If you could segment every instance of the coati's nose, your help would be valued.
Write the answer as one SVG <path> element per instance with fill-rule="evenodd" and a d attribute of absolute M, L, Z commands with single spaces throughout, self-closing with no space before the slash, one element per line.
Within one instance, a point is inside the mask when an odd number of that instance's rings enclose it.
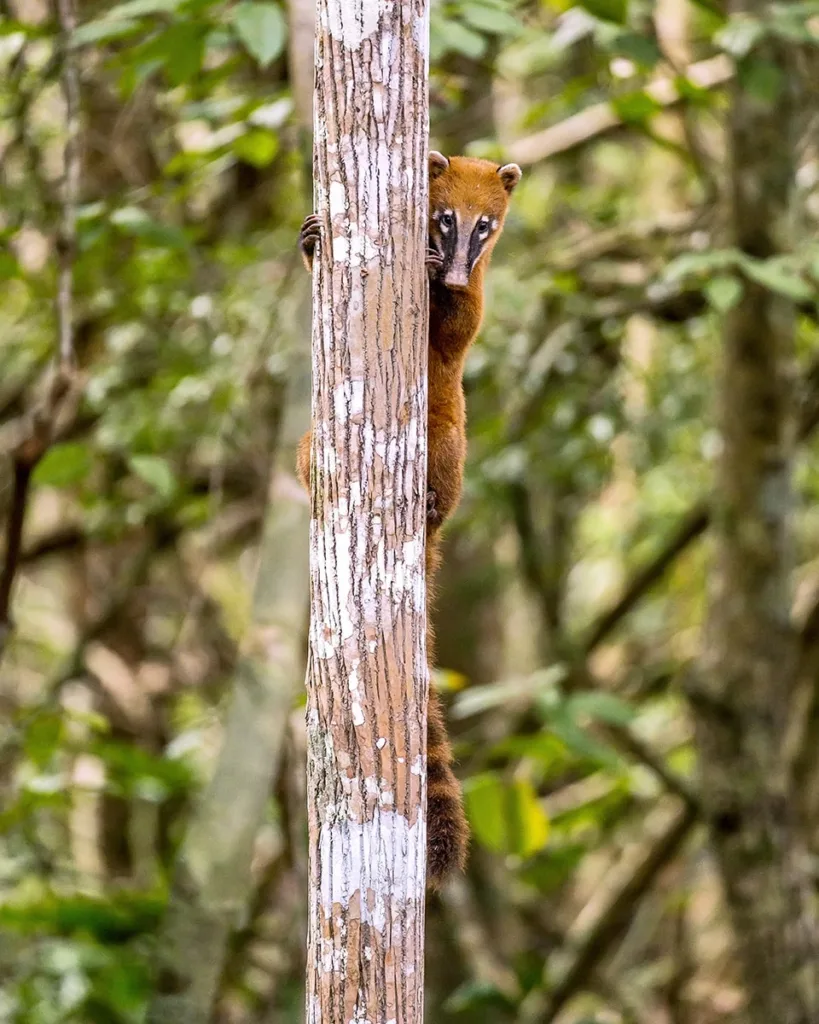
<path fill-rule="evenodd" d="M 469 274 L 465 266 L 452 266 L 445 275 L 444 282 L 445 286 L 455 290 L 468 288 L 469 282 Z"/>

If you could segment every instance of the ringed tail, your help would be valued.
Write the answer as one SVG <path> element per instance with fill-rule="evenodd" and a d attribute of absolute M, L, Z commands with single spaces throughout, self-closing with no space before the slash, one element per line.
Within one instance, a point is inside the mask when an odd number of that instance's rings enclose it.
<path fill-rule="evenodd" d="M 452 753 L 446 730 L 442 704 L 438 692 L 430 689 L 428 709 L 427 744 L 427 866 L 428 884 L 437 889 L 448 874 L 465 868 L 469 838 L 469 829 L 462 803 L 461 786 L 452 769 Z"/>

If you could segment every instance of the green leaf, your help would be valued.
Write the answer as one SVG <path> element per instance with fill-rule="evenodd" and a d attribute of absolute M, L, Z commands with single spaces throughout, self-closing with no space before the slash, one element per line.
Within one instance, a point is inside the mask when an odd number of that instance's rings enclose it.
<path fill-rule="evenodd" d="M 492 771 L 469 779 L 464 788 L 467 811 L 477 840 L 489 849 L 499 853 L 511 853 L 526 857 L 543 848 L 548 840 L 549 829 L 548 820 L 531 784 L 523 779 L 507 783 Z"/>
<path fill-rule="evenodd" d="M 627 702 L 610 693 L 593 691 L 585 693 L 578 693 L 568 698 L 565 704 L 565 709 L 568 715 L 573 718 L 584 716 L 593 719 L 616 725 L 626 725 L 633 721 L 635 714 L 633 707 Z"/>
<path fill-rule="evenodd" d="M 628 0 L 580 0 L 580 5 L 597 18 L 613 22 L 620 24 L 624 24 L 626 20 L 628 7 Z"/>
<path fill-rule="evenodd" d="M 521 31 L 521 22 L 507 11 L 495 6 L 491 6 L 480 3 L 471 2 L 461 6 L 461 14 L 465 21 L 475 29 L 494 35 L 507 36 L 518 35 Z"/>
<path fill-rule="evenodd" d="M 103 19 L 87 23 L 77 29 L 71 38 L 71 46 L 76 48 L 90 44 L 123 37 L 135 32 L 141 27 L 137 21 L 126 20 Z"/>
<path fill-rule="evenodd" d="M 616 54 L 631 60 L 640 67 L 647 70 L 653 69 L 663 56 L 655 40 L 634 32 L 622 32 L 617 34 L 610 48 Z"/>
<path fill-rule="evenodd" d="M 643 123 L 660 111 L 663 106 L 645 92 L 637 92 L 612 99 L 611 104 L 618 117 L 626 124 L 639 124 Z"/>
<path fill-rule="evenodd" d="M 261 168 L 269 165 L 278 153 L 279 149 L 278 137 L 273 133 L 262 129 L 255 129 L 242 136 L 235 141 L 233 148 L 236 155 L 249 164 Z"/>
<path fill-rule="evenodd" d="M 283 52 L 287 36 L 287 26 L 280 8 L 272 3 L 254 2 L 246 0 L 235 7 L 233 18 L 233 26 L 238 36 L 248 51 L 262 67 L 266 67 Z"/>
<path fill-rule="evenodd" d="M 785 83 L 785 77 L 782 71 L 777 65 L 770 61 L 755 57 L 741 61 L 738 65 L 738 78 L 744 91 L 764 103 L 773 103 L 780 95 Z"/>
<path fill-rule="evenodd" d="M 0 251 L 0 280 L 19 276 L 20 268 L 16 258 L 11 253 Z"/>
<path fill-rule="evenodd" d="M 484 55 L 487 45 L 485 37 L 462 24 L 456 21 L 439 17 L 433 21 L 431 32 L 433 37 L 432 42 L 439 55 L 451 51 L 461 54 L 475 61 Z"/>
<path fill-rule="evenodd" d="M 566 666 L 558 663 L 530 675 L 469 688 L 458 695 L 453 710 L 454 715 L 461 718 L 480 713 L 499 707 L 507 707 L 513 703 L 521 707 L 529 705 L 536 699 L 556 699 L 555 688 L 567 675 Z"/>
<path fill-rule="evenodd" d="M 205 36 L 201 25 L 191 22 L 181 22 L 171 26 L 154 39 L 143 51 L 144 62 L 160 61 L 171 86 L 177 86 L 193 79 L 199 74 L 203 59 Z"/>
<path fill-rule="evenodd" d="M 161 497 L 168 500 L 176 493 L 177 483 L 169 463 L 161 457 L 145 455 L 146 456 L 134 456 L 129 459 L 130 468 L 142 479 L 156 490 Z"/>
<path fill-rule="evenodd" d="M 723 271 L 732 269 L 741 264 L 743 257 L 739 250 L 734 249 L 704 251 L 685 253 L 674 259 L 668 264 L 663 273 L 664 280 L 670 283 L 679 282 L 691 277 L 713 272 L 719 270 Z"/>
<path fill-rule="evenodd" d="M 75 47 L 124 36 L 136 31 L 140 26 L 137 19 L 154 14 L 171 12 L 180 6 L 181 0 L 132 0 L 116 6 L 107 11 L 104 16 L 80 26 L 72 36 L 71 45 Z"/>
<path fill-rule="evenodd" d="M 144 239 L 149 243 L 165 248 L 186 248 L 188 243 L 184 232 L 179 228 L 169 225 L 162 224 L 154 220 L 144 211 L 140 207 L 128 206 L 114 211 L 111 215 L 110 220 L 113 225 L 124 234 Z"/>
<path fill-rule="evenodd" d="M 619 768 L 620 762 L 616 752 L 608 746 L 596 740 L 578 725 L 570 714 L 562 708 L 557 711 L 551 711 L 546 715 L 548 728 L 565 743 L 566 747 L 577 757 L 611 769 Z"/>
<path fill-rule="evenodd" d="M 471 979 L 459 985 L 446 1001 L 444 1007 L 448 1014 L 459 1014 L 470 1010 L 474 1011 L 507 1002 L 498 988 L 491 980 Z"/>
<path fill-rule="evenodd" d="M 121 943 L 138 935 L 154 931 L 165 909 L 166 901 L 164 894 L 119 891 L 113 899 L 81 895 L 58 895 L 47 892 L 38 898 L 18 899 L 10 898 L 0 905 L 0 924 L 5 928 L 15 928 L 29 935 L 38 931 L 65 933 L 91 934 L 100 943 Z"/>
<path fill-rule="evenodd" d="M 742 283 L 734 276 L 723 275 L 711 279 L 706 284 L 704 290 L 707 300 L 714 309 L 721 313 L 726 313 L 736 305 L 742 297 L 743 291 Z"/>
<path fill-rule="evenodd" d="M 108 10 L 104 16 L 106 20 L 118 20 L 138 18 L 161 13 L 171 13 L 181 6 L 183 0 L 127 0 L 129 1 L 118 5 Z"/>
<path fill-rule="evenodd" d="M 564 843 L 556 844 L 542 854 L 533 858 L 520 872 L 520 878 L 527 884 L 535 886 L 541 893 L 551 892 L 566 884 L 587 852 L 586 846 L 582 842 Z M 558 826 L 556 820 L 554 826 L 556 833 Z"/>
<path fill-rule="evenodd" d="M 732 56 L 737 59 L 745 57 L 762 37 L 764 33 L 764 28 L 761 22 L 746 14 L 739 14 L 730 18 L 728 22 L 714 37 L 715 43 Z"/>
<path fill-rule="evenodd" d="M 742 267 L 748 277 L 772 291 L 798 302 L 814 301 L 817 296 L 816 289 L 803 278 L 798 271 L 786 257 L 758 261 L 747 258 L 743 260 Z"/>
<path fill-rule="evenodd" d="M 88 445 L 78 442 L 69 442 L 54 446 L 47 452 L 34 471 L 33 478 L 36 485 L 56 487 L 66 487 L 78 484 L 85 480 L 93 465 L 92 455 Z"/>

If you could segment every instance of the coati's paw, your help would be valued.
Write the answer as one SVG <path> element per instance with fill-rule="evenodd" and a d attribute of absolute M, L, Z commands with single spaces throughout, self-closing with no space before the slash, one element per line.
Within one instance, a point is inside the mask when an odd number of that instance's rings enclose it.
<path fill-rule="evenodd" d="M 425 263 L 429 279 L 437 277 L 443 267 L 443 257 L 436 249 L 429 247 L 426 251 Z"/>
<path fill-rule="evenodd" d="M 433 489 L 428 489 L 426 499 L 426 515 L 428 525 L 435 526 L 439 525 L 441 521 L 441 517 L 437 505 L 437 494 Z"/>
<path fill-rule="evenodd" d="M 321 239 L 321 224 L 319 216 L 315 214 L 310 214 L 303 223 L 299 236 L 299 248 L 307 271 L 312 273 L 313 261 L 316 245 Z"/>

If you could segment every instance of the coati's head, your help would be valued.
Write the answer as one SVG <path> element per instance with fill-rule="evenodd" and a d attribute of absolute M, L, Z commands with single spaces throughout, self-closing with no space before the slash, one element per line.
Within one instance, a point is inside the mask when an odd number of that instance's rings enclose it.
<path fill-rule="evenodd" d="M 444 259 L 439 278 L 448 289 L 459 290 L 468 288 L 473 270 L 481 262 L 487 260 L 501 232 L 508 207 L 510 195 L 522 176 L 520 167 L 513 163 L 500 166 L 490 161 L 459 156 L 448 158 L 432 150 L 429 154 L 429 178 L 430 186 L 429 232 L 430 244 Z"/>

